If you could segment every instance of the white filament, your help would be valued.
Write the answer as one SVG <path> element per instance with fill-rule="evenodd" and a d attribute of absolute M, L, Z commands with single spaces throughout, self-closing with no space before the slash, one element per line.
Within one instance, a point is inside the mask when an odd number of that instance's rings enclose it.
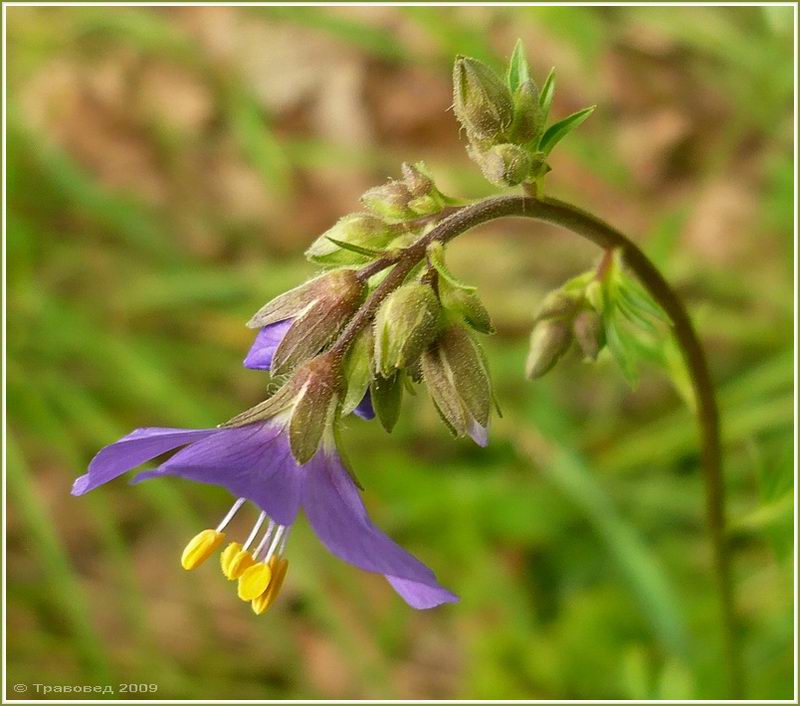
<path fill-rule="evenodd" d="M 238 498 L 235 502 L 221 522 L 219 524 L 216 529 L 217 532 L 221 532 L 230 522 L 244 503 L 246 498 Z"/>

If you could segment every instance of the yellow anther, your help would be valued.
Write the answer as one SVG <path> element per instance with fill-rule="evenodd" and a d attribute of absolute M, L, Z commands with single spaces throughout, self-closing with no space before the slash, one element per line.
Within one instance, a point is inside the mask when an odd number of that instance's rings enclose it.
<path fill-rule="evenodd" d="M 223 573 L 229 580 L 233 578 L 231 574 L 231 565 L 233 560 L 241 550 L 241 543 L 233 542 L 228 544 L 221 554 L 220 559 L 221 568 Z"/>
<path fill-rule="evenodd" d="M 251 601 L 266 590 L 270 582 L 272 575 L 272 570 L 268 564 L 260 562 L 246 569 L 239 578 L 238 589 L 238 596 L 245 601 Z"/>
<path fill-rule="evenodd" d="M 229 568 L 230 572 L 229 579 L 234 580 L 240 578 L 245 571 L 256 564 L 256 561 L 250 552 L 245 550 L 240 550 L 232 560 Z"/>
<path fill-rule="evenodd" d="M 269 562 L 271 566 L 273 574 L 273 578 L 265 591 L 252 601 L 251 605 L 254 612 L 259 615 L 265 612 L 272 604 L 277 597 L 281 589 L 288 567 L 288 560 L 284 559 L 278 559 L 273 556 Z"/>
<path fill-rule="evenodd" d="M 181 564 L 184 569 L 189 570 L 193 570 L 204 562 L 218 547 L 224 539 L 225 534 L 212 529 L 206 529 L 194 536 L 185 547 L 181 557 Z"/>

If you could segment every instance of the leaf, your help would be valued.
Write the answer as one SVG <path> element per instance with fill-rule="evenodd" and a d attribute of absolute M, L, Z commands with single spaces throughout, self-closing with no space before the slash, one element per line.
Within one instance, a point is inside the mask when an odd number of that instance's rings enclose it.
<path fill-rule="evenodd" d="M 594 110 L 596 106 L 590 106 L 575 113 L 553 124 L 546 130 L 541 139 L 539 145 L 539 150 L 547 156 L 559 141 L 588 118 Z"/>
<path fill-rule="evenodd" d="M 555 91 L 556 78 L 555 67 L 553 67 L 548 74 L 541 91 L 539 101 L 543 120 L 546 121 L 550 111 Z"/>
<path fill-rule="evenodd" d="M 509 88 L 512 96 L 520 85 L 530 78 L 529 67 L 525 55 L 522 40 L 518 39 L 515 45 L 509 64 L 507 78 Z"/>

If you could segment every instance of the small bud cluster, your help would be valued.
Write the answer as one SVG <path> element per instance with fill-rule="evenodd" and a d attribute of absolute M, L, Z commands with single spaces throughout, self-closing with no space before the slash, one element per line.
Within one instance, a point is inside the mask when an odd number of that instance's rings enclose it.
<path fill-rule="evenodd" d="M 373 329 L 373 381 L 371 391 L 376 412 L 386 430 L 391 430 L 396 421 L 404 388 L 407 383 L 423 382 L 427 387 L 438 412 L 450 431 L 457 437 L 471 436 L 478 443 L 485 444 L 492 403 L 492 392 L 487 363 L 474 332 L 493 333 L 488 313 L 473 288 L 458 282 L 444 266 L 444 247 L 439 243 L 433 243 L 428 249 L 428 267 L 420 277 L 398 288 L 384 300 L 375 318 Z"/>
<path fill-rule="evenodd" d="M 486 179 L 496 186 L 514 186 L 525 183 L 537 183 L 550 169 L 545 160 L 557 142 L 589 116 L 594 107 L 586 108 L 544 129 L 552 103 L 555 86 L 555 75 L 552 69 L 540 91 L 530 74 L 521 43 L 518 42 L 510 60 L 505 81 L 483 62 L 467 57 L 457 57 L 453 76 L 454 96 L 454 112 L 465 130 L 469 143 L 467 150 L 470 156 L 480 167 Z"/>
<path fill-rule="evenodd" d="M 636 282 L 629 277 L 622 266 L 620 253 L 608 251 L 596 271 L 590 271 L 572 279 L 546 296 L 537 313 L 531 336 L 526 368 L 527 377 L 531 379 L 540 377 L 549 371 L 566 352 L 574 340 L 586 360 L 595 361 L 606 345 L 630 381 L 635 381 L 637 359 L 647 357 L 653 360 L 663 356 L 663 336 L 655 335 L 651 346 L 642 338 L 641 333 L 657 334 L 656 325 L 659 321 L 668 326 L 669 319 Z"/>

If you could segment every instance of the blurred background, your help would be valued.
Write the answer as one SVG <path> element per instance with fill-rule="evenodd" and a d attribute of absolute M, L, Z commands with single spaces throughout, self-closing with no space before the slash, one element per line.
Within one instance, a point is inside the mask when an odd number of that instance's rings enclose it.
<path fill-rule="evenodd" d="M 557 65 L 556 117 L 596 102 L 598 110 L 555 151 L 547 187 L 630 233 L 679 289 L 703 334 L 722 405 L 735 578 L 749 698 L 792 697 L 793 454 L 792 11 L 781 7 L 353 7 L 8 8 L 8 406 L 9 412 L 8 651 L 10 683 L 43 684 L 157 684 L 156 699 L 293 698 L 719 698 L 725 693 L 694 423 L 664 374 L 653 368 L 631 390 L 610 361 L 589 367 L 573 353 L 543 380 L 523 385 L 522 370 L 533 312 L 544 293 L 594 264 L 599 253 L 569 234 L 529 222 L 503 221 L 465 235 L 451 248 L 450 269 L 479 287 L 499 332 L 486 343 L 504 416 L 493 425 L 489 449 L 451 440 L 424 394 L 406 399 L 400 427 L 389 437 L 375 424 L 352 419 L 344 435 L 376 523 L 429 564 L 462 602 L 426 613 L 410 610 L 380 577 L 356 571 L 325 552 L 302 519 L 289 542 L 290 569 L 282 598 L 258 619 L 211 562 L 189 575 L 177 561 L 187 539 L 218 521 L 231 502 L 224 491 L 171 479 L 131 488 L 121 479 L 78 500 L 68 490 L 96 451 L 137 426 L 210 427 L 262 399 L 265 377 L 240 366 L 252 336 L 243 322 L 268 299 L 313 273 L 302 250 L 341 215 L 358 209 L 359 194 L 399 172 L 400 161 L 426 159 L 444 192 L 473 198 L 493 193 L 466 156 L 451 106 L 450 67 L 457 52 L 500 66 L 520 36 L 539 79 Z M 244 513 L 234 531 L 244 532 L 252 517 Z"/>

